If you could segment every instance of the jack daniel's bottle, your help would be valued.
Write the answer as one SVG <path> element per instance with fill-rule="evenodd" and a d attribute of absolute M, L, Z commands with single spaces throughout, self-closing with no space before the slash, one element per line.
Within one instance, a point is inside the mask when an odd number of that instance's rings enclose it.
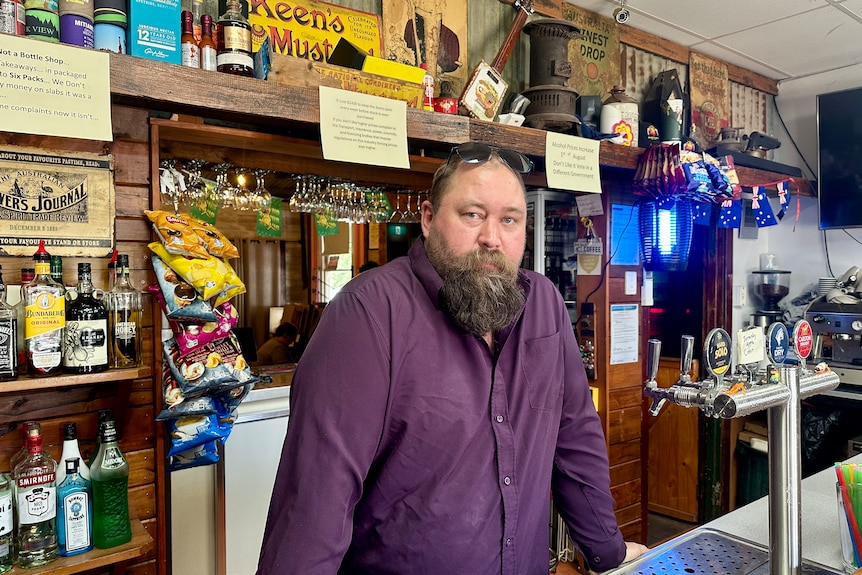
<path fill-rule="evenodd" d="M 109 304 L 110 364 L 112 368 L 129 368 L 141 366 L 141 318 L 142 310 L 141 293 L 132 286 L 129 275 L 129 260 L 127 254 L 119 254 L 117 258 L 116 270 L 117 274 L 116 283 L 108 295 Z"/>
<path fill-rule="evenodd" d="M 15 308 L 7 304 L 6 297 L 6 286 L 2 277 L 2 267 L 0 267 L 0 381 L 12 380 L 17 378 L 18 347 L 17 339 L 18 327 L 17 314 Z"/>

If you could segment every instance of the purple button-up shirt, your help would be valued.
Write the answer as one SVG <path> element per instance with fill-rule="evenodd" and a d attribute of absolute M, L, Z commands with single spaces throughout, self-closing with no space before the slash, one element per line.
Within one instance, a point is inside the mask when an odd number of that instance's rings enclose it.
<path fill-rule="evenodd" d="M 291 399 L 291 415 L 267 520 L 258 574 L 433 575 L 545 575 L 548 571 L 550 496 L 569 525 L 571 534 L 594 570 L 606 570 L 622 562 L 626 549 L 612 510 L 605 439 L 591 397 L 568 314 L 556 288 L 541 274 L 520 270 L 527 301 L 512 324 L 497 334 L 496 357 L 482 339 L 460 330 L 437 304 L 442 280 L 428 261 L 422 240 L 415 242 L 408 256 L 357 276 L 328 305 L 294 375 Z"/>

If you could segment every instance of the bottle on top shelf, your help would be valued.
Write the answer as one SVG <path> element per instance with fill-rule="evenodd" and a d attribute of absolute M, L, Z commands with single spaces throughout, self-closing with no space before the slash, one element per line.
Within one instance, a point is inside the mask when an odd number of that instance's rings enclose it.
<path fill-rule="evenodd" d="M 2 266 L 0 266 L 0 381 L 7 381 L 16 379 L 18 374 L 17 366 L 18 360 L 18 327 L 17 312 L 15 308 L 7 303 L 7 292 L 5 283 L 2 276 Z"/>
<path fill-rule="evenodd" d="M 191 11 L 183 10 L 181 13 L 181 65 L 194 68 L 200 68 L 200 53 L 198 43 L 195 37 L 193 26 L 193 15 Z"/>
<path fill-rule="evenodd" d="M 117 260 L 117 280 L 115 285 L 108 295 L 110 348 L 109 355 L 110 366 L 114 368 L 129 368 L 141 366 L 142 361 L 141 352 L 141 322 L 142 306 L 141 293 L 131 283 L 129 272 L 129 259 L 127 254 L 119 254 Z"/>
<path fill-rule="evenodd" d="M 227 0 L 225 13 L 219 17 L 217 29 L 217 71 L 241 76 L 254 77 L 254 64 L 252 48 L 251 27 L 246 17 L 242 14 L 240 0 Z"/>
<path fill-rule="evenodd" d="M 35 274 L 34 279 L 22 287 L 22 294 L 25 306 L 24 321 L 27 374 L 35 377 L 54 375 L 61 371 L 62 355 L 62 346 L 65 330 L 65 287 L 51 277 L 51 258 L 42 241 L 33 257 Z"/>
<path fill-rule="evenodd" d="M 96 548 L 105 549 L 126 543 L 131 540 L 131 527 L 128 502 L 128 490 L 129 466 L 120 448 L 116 430 L 113 420 L 106 420 L 103 425 L 100 434 L 99 450 L 93 463 L 90 467 L 91 481 L 93 493 L 93 542 Z"/>
<path fill-rule="evenodd" d="M 108 313 L 105 305 L 101 300 L 101 290 L 95 291 L 92 282 L 91 264 L 87 263 L 78 263 L 78 272 L 77 297 L 69 303 L 66 312 L 66 326 L 63 356 L 63 371 L 72 374 L 81 374 L 102 372 L 108 369 Z"/>
<path fill-rule="evenodd" d="M 190 5 L 192 17 L 192 29 L 194 38 L 196 43 L 200 44 L 202 36 L 202 27 L 203 7 L 203 0 L 192 0 Z"/>
<path fill-rule="evenodd" d="M 58 556 L 58 547 L 56 529 L 56 486 L 55 481 L 56 463 L 49 454 L 43 451 L 41 433 L 30 433 L 27 439 L 28 455 L 13 469 L 13 477 L 16 484 L 17 514 L 18 521 L 16 543 L 18 565 L 23 568 L 37 567 L 54 561 Z"/>
<path fill-rule="evenodd" d="M 56 282 L 60 284 L 65 286 L 63 278 L 63 265 L 62 256 L 52 255 L 50 257 L 50 274 L 52 279 Z"/>
<path fill-rule="evenodd" d="M 25 340 L 25 310 L 26 304 L 24 290 L 24 286 L 33 280 L 35 273 L 33 268 L 21 268 L 21 278 L 19 290 L 19 300 L 15 305 L 18 330 L 17 337 L 18 363 L 17 363 L 19 376 L 27 373 L 26 349 Z"/>
<path fill-rule="evenodd" d="M 80 472 L 80 467 L 83 463 L 79 456 L 63 460 L 64 476 L 62 481 L 57 480 L 57 534 L 60 556 L 73 556 L 93 549 L 92 530 L 92 498 L 91 483 L 89 479 L 84 478 Z"/>
<path fill-rule="evenodd" d="M 213 37 L 213 24 L 212 17 L 207 14 L 201 15 L 201 38 L 199 43 L 200 53 L 200 65 L 201 69 L 212 71 L 217 71 L 217 47 Z"/>
<path fill-rule="evenodd" d="M 0 473 L 0 573 L 4 573 L 12 569 L 14 565 L 15 549 L 14 543 L 13 500 L 12 481 L 10 477 L 5 474 Z"/>

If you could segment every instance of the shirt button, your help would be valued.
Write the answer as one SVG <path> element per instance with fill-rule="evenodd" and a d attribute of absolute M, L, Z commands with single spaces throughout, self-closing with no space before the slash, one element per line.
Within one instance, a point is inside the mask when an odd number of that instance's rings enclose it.
<path fill-rule="evenodd" d="M 506 541 L 506 546 L 511 546 L 512 544 L 512 540 L 511 538 L 507 538 Z"/>
<path fill-rule="evenodd" d="M 510 477 L 506 476 L 507 477 L 504 477 L 503 481 L 505 485 L 510 485 L 511 481 Z"/>
<path fill-rule="evenodd" d="M 501 423 L 504 421 L 504 417 L 501 415 L 497 415 L 496 417 L 496 421 L 499 423 Z"/>

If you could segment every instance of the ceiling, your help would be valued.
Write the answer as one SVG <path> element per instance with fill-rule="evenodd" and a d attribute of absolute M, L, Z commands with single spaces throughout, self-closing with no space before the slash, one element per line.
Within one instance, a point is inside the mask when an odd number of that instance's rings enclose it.
<path fill-rule="evenodd" d="M 670 0 L 565 0 L 571 4 L 610 18 L 623 1 L 630 14 L 626 24 L 702 53 L 778 81 L 797 79 L 862 63 L 862 0 L 696 0 L 685 2 Z"/>

